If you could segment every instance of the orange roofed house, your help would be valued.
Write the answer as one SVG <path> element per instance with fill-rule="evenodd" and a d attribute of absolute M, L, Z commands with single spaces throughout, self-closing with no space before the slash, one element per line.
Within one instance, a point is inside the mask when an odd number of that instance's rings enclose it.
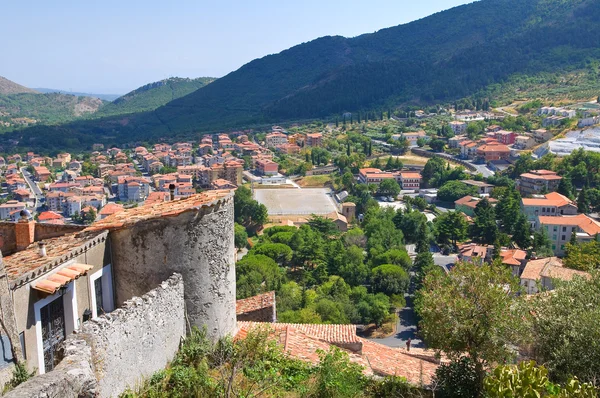
<path fill-rule="evenodd" d="M 538 229 L 545 228 L 552 243 L 552 249 L 557 256 L 561 256 L 565 254 L 566 245 L 570 240 L 573 233 L 575 233 L 577 241 L 582 242 L 586 242 L 595 239 L 596 234 L 600 234 L 600 223 L 583 214 L 579 214 L 574 216 L 569 216 L 565 215 L 561 216 L 538 216 L 536 224 Z"/>
<path fill-rule="evenodd" d="M 546 258 L 528 261 L 520 277 L 521 284 L 525 289 L 527 294 L 533 294 L 537 293 L 541 290 L 553 290 L 554 286 L 552 281 L 556 279 L 564 281 L 569 281 L 576 277 L 591 278 L 587 272 L 571 269 L 564 267 L 562 261 L 556 257 Z"/>
<path fill-rule="evenodd" d="M 545 170 L 534 170 L 527 173 L 521 174 L 519 179 L 516 180 L 517 184 L 517 188 L 523 196 L 524 195 L 541 194 L 556 191 L 562 177 L 558 176 L 556 172 Z"/>

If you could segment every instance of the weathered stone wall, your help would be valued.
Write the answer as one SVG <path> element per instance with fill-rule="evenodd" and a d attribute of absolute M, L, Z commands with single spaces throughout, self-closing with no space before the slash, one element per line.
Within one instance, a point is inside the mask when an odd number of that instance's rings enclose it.
<path fill-rule="evenodd" d="M 187 211 L 177 215 L 144 221 L 139 221 L 130 228 L 114 231 L 110 234 L 113 257 L 113 269 L 117 304 L 132 297 L 141 295 L 173 273 L 182 273 L 185 287 L 186 310 L 191 324 L 201 327 L 205 325 L 209 336 L 215 339 L 236 332 L 235 298 L 235 273 L 233 223 L 233 198 L 231 196 L 220 201 L 193 211 Z"/>
<path fill-rule="evenodd" d="M 179 347 L 179 343 L 186 333 L 184 295 L 184 285 L 181 275 L 174 275 L 155 289 L 141 297 L 136 297 L 124 303 L 122 307 L 106 315 L 85 323 L 82 328 L 82 335 L 92 348 L 94 372 L 98 381 L 98 392 L 100 397 L 108 397 L 117 396 L 128 387 L 134 388 L 144 379 L 149 377 L 158 370 L 164 369 L 173 358 Z"/>
<path fill-rule="evenodd" d="M 66 234 L 78 232 L 86 228 L 86 226 L 78 225 L 73 225 L 67 224 L 63 225 L 36 223 L 35 230 L 35 241 L 38 241 L 52 238 L 66 235 Z"/>
<path fill-rule="evenodd" d="M 128 387 L 133 388 L 157 371 L 165 368 L 177 352 L 181 339 L 186 332 L 184 294 L 184 285 L 181 275 L 175 274 L 155 289 L 142 296 L 126 301 L 121 308 L 98 318 L 84 323 L 80 332 L 70 335 L 65 342 L 65 357 L 54 371 L 36 377 L 7 394 L 8 398 L 35 397 L 116 397 Z"/>

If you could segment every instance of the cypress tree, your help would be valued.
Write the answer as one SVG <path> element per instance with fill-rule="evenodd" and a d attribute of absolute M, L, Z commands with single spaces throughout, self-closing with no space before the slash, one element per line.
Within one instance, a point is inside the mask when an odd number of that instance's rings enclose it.
<path fill-rule="evenodd" d="M 339 121 L 338 117 L 336 117 L 336 120 L 335 123 L 337 129 L 339 126 Z"/>
<path fill-rule="evenodd" d="M 590 212 L 589 199 L 587 193 L 587 191 L 585 187 L 583 187 L 578 196 L 577 201 L 578 212 L 586 214 Z"/>
<path fill-rule="evenodd" d="M 350 142 L 348 139 L 347 144 L 347 149 L 346 153 L 348 157 L 349 156 L 351 155 L 351 151 Z"/>

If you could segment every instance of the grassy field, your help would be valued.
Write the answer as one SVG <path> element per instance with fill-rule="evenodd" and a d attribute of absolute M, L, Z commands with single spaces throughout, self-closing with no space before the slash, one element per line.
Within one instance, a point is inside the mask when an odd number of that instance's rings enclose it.
<path fill-rule="evenodd" d="M 295 181 L 298 185 L 304 188 L 319 188 L 328 186 L 332 183 L 332 179 L 330 175 L 319 175 L 317 176 L 305 176 L 300 179 Z"/>

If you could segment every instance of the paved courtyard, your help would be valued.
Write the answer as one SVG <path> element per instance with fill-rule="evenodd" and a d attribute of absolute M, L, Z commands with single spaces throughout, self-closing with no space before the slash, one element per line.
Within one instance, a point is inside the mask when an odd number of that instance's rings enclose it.
<path fill-rule="evenodd" d="M 311 215 L 309 214 L 323 215 L 331 213 L 337 210 L 336 206 L 331 195 L 331 190 L 324 188 L 306 188 L 304 189 L 258 189 L 254 191 L 254 198 L 267 207 L 269 215 Z"/>

